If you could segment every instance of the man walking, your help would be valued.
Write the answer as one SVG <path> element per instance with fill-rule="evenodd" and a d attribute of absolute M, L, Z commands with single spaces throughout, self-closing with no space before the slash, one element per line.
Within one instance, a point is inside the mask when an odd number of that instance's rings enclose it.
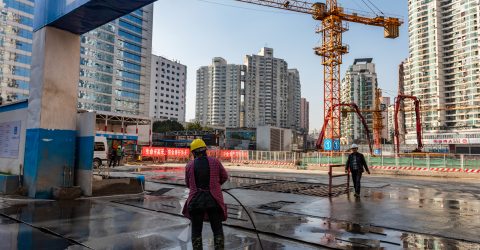
<path fill-rule="evenodd" d="M 360 195 L 360 183 L 362 174 L 365 167 L 366 173 L 370 174 L 366 161 L 363 155 L 364 154 L 359 153 L 358 151 L 358 147 L 356 144 L 352 144 L 351 148 L 352 152 L 348 157 L 345 168 L 345 173 L 351 172 L 353 184 L 354 184 L 355 193 L 355 197 L 359 197 Z"/>

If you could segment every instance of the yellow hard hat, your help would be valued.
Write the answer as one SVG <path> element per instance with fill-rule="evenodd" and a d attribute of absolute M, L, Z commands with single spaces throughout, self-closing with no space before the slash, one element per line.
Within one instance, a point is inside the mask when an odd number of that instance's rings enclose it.
<path fill-rule="evenodd" d="M 194 139 L 190 145 L 190 150 L 193 151 L 200 148 L 205 147 L 205 148 L 207 147 L 205 143 L 202 139 L 195 139 L 195 141 Z"/>

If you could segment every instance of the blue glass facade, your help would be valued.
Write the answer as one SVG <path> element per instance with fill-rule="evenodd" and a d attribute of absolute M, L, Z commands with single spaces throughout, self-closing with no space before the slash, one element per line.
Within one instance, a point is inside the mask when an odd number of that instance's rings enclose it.
<path fill-rule="evenodd" d="M 33 22 L 34 0 L 25 1 L 7 0 L 2 0 L 0 4 L 5 11 L 0 12 L 0 20 L 4 20 L 0 33 L 0 65 L 3 65 L 0 69 L 0 102 L 5 103 L 19 101 L 28 98 L 28 89 L 30 78 L 30 71 L 32 44 L 32 28 Z"/>
<path fill-rule="evenodd" d="M 82 36 L 80 85 L 79 108 L 98 110 L 130 115 L 139 115 L 148 116 L 150 75 L 149 70 L 150 66 L 152 6 L 147 6 L 99 28 Z M 104 97 L 109 95 L 110 99 Z M 88 93 L 96 93 L 94 95 Z"/>
<path fill-rule="evenodd" d="M 149 75 L 150 64 L 153 9 L 152 4 L 102 26 L 81 36 L 81 50 L 79 92 L 78 108 L 90 110 L 107 111 L 123 114 L 141 115 L 148 116 L 150 73 Z M 34 19 L 33 21 L 34 5 L 35 0 L 0 0 L 7 11 L 0 12 L 0 20 L 10 21 L 0 29 L 0 91 L 0 95 L 4 103 L 28 98 Z"/>

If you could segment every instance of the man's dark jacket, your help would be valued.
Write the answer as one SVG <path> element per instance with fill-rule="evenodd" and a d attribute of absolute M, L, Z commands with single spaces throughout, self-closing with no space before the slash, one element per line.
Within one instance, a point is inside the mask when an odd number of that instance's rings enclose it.
<path fill-rule="evenodd" d="M 369 171 L 364 155 L 358 152 L 356 152 L 351 154 L 350 154 L 346 163 L 345 170 L 352 170 L 353 158 L 353 157 L 357 157 L 357 163 L 359 163 L 359 167 L 358 171 L 363 172 L 364 172 L 364 167 L 367 172 Z"/>

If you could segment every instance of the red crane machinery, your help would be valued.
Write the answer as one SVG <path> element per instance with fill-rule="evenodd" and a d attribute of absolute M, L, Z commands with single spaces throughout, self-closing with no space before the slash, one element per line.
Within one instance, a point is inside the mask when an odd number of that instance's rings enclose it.
<path fill-rule="evenodd" d="M 414 152 L 421 152 L 423 148 L 422 137 L 422 130 L 420 106 L 420 101 L 417 97 L 400 94 L 395 98 L 394 122 L 394 133 L 396 149 L 397 154 L 400 153 L 399 129 L 398 120 L 398 113 L 400 109 L 400 103 L 406 99 L 411 99 L 414 101 L 416 118 L 416 123 L 417 143 L 417 147 Z"/>
<path fill-rule="evenodd" d="M 342 34 L 348 29 L 344 22 L 362 23 L 366 25 L 384 27 L 384 38 L 397 38 L 399 35 L 399 28 L 403 21 L 398 18 L 379 16 L 372 17 L 362 16 L 357 13 L 347 11 L 343 8 L 338 6 L 338 0 L 326 0 L 326 3 L 312 3 L 304 1 L 294 0 L 235 0 L 237 1 L 292 11 L 301 13 L 310 14 L 316 20 L 321 21 L 322 27 L 316 31 L 322 34 L 322 46 L 314 48 L 316 54 L 322 57 L 322 64 L 324 67 L 324 118 L 329 117 L 325 122 L 327 137 L 333 140 L 340 139 L 341 135 L 340 123 L 341 115 L 340 109 L 334 109 L 340 102 L 340 66 L 342 63 L 342 55 L 348 53 L 348 47 L 342 43 Z M 333 114 L 328 116 L 329 111 Z M 320 148 L 323 146 L 317 144 Z"/>
<path fill-rule="evenodd" d="M 371 142 L 370 134 L 367 123 L 366 122 L 358 107 L 358 105 L 354 103 L 342 103 L 338 104 L 334 104 L 325 118 L 324 125 L 323 123 L 322 129 L 319 135 L 319 137 L 316 144 L 318 149 L 319 145 L 322 145 L 325 135 L 327 124 L 328 119 L 330 119 L 330 116 L 334 113 L 331 111 L 338 107 L 340 110 L 340 107 L 349 107 L 353 109 L 360 119 L 364 127 L 367 138 L 367 139 L 369 146 L 370 153 L 373 155 L 372 143 Z"/>

